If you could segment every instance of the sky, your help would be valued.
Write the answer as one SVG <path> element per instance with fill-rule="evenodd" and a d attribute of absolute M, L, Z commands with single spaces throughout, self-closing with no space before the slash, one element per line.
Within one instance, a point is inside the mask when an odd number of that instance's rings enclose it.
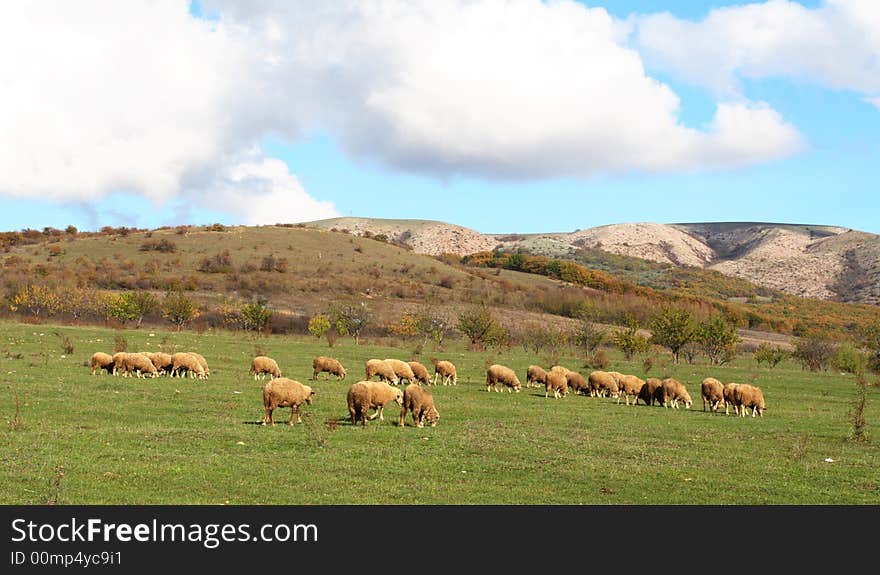
<path fill-rule="evenodd" d="M 660 1 L 606 0 L 379 0 L 325 3 L 222 0 L 41 1 L 0 4 L 0 230 L 73 226 L 86 231 L 109 225 L 147 228 L 183 224 L 271 225 L 345 216 L 441 220 L 489 233 L 561 232 L 615 223 L 742 221 L 827 224 L 880 233 L 877 167 L 880 163 L 880 2 L 873 0 Z"/>

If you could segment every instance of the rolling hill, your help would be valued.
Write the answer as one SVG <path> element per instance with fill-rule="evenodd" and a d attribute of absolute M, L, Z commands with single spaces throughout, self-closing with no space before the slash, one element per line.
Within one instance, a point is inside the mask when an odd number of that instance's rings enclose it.
<path fill-rule="evenodd" d="M 660 224 L 656 223 L 636 223 L 616 224 L 563 233 L 517 234 L 484 234 L 455 225 L 419 220 L 391 220 L 360 218 L 339 218 L 306 224 L 313 227 L 343 229 L 358 235 L 379 235 L 412 248 L 414 252 L 433 255 L 448 253 L 463 255 L 495 249 L 569 259 L 587 249 L 679 267 L 693 267 L 717 271 L 728 276 L 744 279 L 759 286 L 803 297 L 855 303 L 880 304 L 880 236 L 843 227 L 749 222 Z"/>

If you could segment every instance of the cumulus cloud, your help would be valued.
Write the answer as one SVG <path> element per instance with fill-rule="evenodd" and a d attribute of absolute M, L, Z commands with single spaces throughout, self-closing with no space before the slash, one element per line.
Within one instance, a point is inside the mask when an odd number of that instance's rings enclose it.
<path fill-rule="evenodd" d="M 625 45 L 625 25 L 600 8 L 588 8 L 574 1 L 435 0 L 422 2 L 380 0 L 351 3 L 288 2 L 275 6 L 221 0 L 211 5 L 228 19 L 253 31 L 262 31 L 265 59 L 272 62 L 278 77 L 298 88 L 289 92 L 298 109 L 308 111 L 310 120 L 330 128 L 351 154 L 376 158 L 396 168 L 439 175 L 462 174 L 499 178 L 542 178 L 637 170 L 656 171 L 736 166 L 783 157 L 796 151 L 801 143 L 795 129 L 775 114 L 746 105 L 731 108 L 722 105 L 709 132 L 688 128 L 679 121 L 679 99 L 670 88 L 647 75 L 638 52 Z M 739 110 L 740 129 L 717 129 L 732 109 Z M 754 142 L 742 137 L 747 133 L 760 135 Z M 711 167 L 699 162 L 711 158 Z"/>
<path fill-rule="evenodd" d="M 690 81 L 708 86 L 720 93 L 740 93 L 739 81 L 744 78 L 784 77 L 813 82 L 832 89 L 850 90 L 876 96 L 880 91 L 880 3 L 875 0 L 826 0 L 819 8 L 809 8 L 791 0 L 770 0 L 766 2 L 714 9 L 700 22 L 683 20 L 666 13 L 634 18 L 634 42 L 650 66 L 671 71 Z"/>
<path fill-rule="evenodd" d="M 233 171 L 276 119 L 261 106 L 260 92 L 265 90 L 267 79 L 256 72 L 262 65 L 243 32 L 227 24 L 196 19 L 188 12 L 188 1 L 162 0 L 155 2 L 48 2 L 2 3 L 0 11 L 0 193 L 15 198 L 35 197 L 58 201 L 92 202 L 115 192 L 137 193 L 164 207 L 188 191 L 210 197 L 208 187 L 222 174 Z M 290 190 L 289 198 L 300 198 L 306 211 L 312 210 L 312 201 L 298 184 Z M 276 185 L 273 193 L 280 207 L 296 207 Z M 238 191 L 246 195 L 249 186 L 241 185 Z M 295 134 L 295 127 L 288 123 L 287 131 Z M 284 217 L 276 211 L 272 222 Z"/>
<path fill-rule="evenodd" d="M 796 129 L 765 104 L 739 100 L 720 103 L 710 125 L 696 128 L 682 125 L 678 95 L 646 72 L 639 52 L 627 45 L 626 26 L 601 8 L 590 8 L 571 0 L 368 0 L 357 2 L 203 2 L 219 18 L 205 21 L 189 13 L 187 0 L 86 2 L 1 3 L 0 13 L 0 195 L 91 202 L 114 192 L 137 193 L 161 205 L 189 197 L 257 224 L 304 219 L 336 215 L 333 205 L 313 199 L 281 162 L 254 151 L 267 134 L 294 140 L 312 131 L 328 131 L 351 156 L 375 159 L 393 168 L 447 177 L 458 174 L 503 179 L 532 179 L 633 171 L 668 171 L 741 166 L 788 156 L 804 145 Z M 788 2 L 771 2 L 782 10 L 792 10 Z"/>
<path fill-rule="evenodd" d="M 316 200 L 307 194 L 295 176 L 290 173 L 286 164 L 278 159 L 261 158 L 231 166 L 219 175 L 206 189 L 195 195 L 200 203 L 214 209 L 239 215 L 243 224 L 259 224 L 312 221 L 339 216 L 332 202 L 324 202 Z"/>

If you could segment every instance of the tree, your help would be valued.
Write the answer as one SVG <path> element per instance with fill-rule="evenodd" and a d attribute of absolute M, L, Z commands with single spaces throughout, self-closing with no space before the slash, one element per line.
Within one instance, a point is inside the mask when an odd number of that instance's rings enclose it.
<path fill-rule="evenodd" d="M 880 372 L 880 323 L 876 323 L 869 326 L 862 331 L 862 341 L 868 350 L 870 355 L 869 362 L 869 366 L 872 370 Z"/>
<path fill-rule="evenodd" d="M 825 368 L 834 351 L 834 346 L 829 340 L 820 335 L 813 334 L 797 340 L 795 344 L 795 350 L 792 355 L 801 361 L 803 368 L 812 371 L 818 371 Z"/>
<path fill-rule="evenodd" d="M 589 319 L 583 318 L 574 330 L 572 337 L 574 343 L 583 349 L 586 357 L 590 357 L 601 346 L 609 341 L 608 331 Z"/>
<path fill-rule="evenodd" d="M 245 330 L 253 330 L 260 334 L 267 328 L 272 316 L 272 312 L 265 301 L 256 299 L 242 306 L 241 315 Z"/>
<path fill-rule="evenodd" d="M 754 357 L 759 366 L 760 365 L 765 362 L 771 369 L 775 367 L 788 356 L 788 352 L 785 350 L 777 346 L 771 346 L 766 343 L 761 343 L 754 353 Z"/>
<path fill-rule="evenodd" d="M 309 319 L 308 331 L 318 339 L 321 339 L 331 326 L 329 318 L 323 314 L 319 314 Z"/>
<path fill-rule="evenodd" d="M 672 354 L 674 364 L 680 364 L 680 350 L 687 344 L 695 339 L 697 330 L 690 312 L 683 309 L 677 309 L 664 306 L 651 323 L 650 328 L 652 332 L 651 341 L 668 348 Z"/>
<path fill-rule="evenodd" d="M 506 336 L 506 332 L 488 308 L 484 307 L 479 307 L 461 313 L 458 318 L 457 329 L 469 339 L 471 347 L 478 350 L 485 349 L 486 345 L 490 345 L 499 341 L 504 336 Z"/>
<path fill-rule="evenodd" d="M 627 359 L 632 359 L 635 354 L 643 352 L 648 349 L 648 339 L 641 334 L 638 322 L 633 318 L 629 318 L 627 324 L 626 328 L 615 332 L 612 339 L 614 343 L 624 354 Z"/>
<path fill-rule="evenodd" d="M 430 339 L 441 349 L 445 338 L 452 329 L 451 322 L 443 315 L 429 308 L 425 308 L 416 314 L 417 324 L 418 331 L 425 337 L 424 344 Z"/>
<path fill-rule="evenodd" d="M 359 339 L 361 334 L 365 328 L 371 322 L 371 315 L 368 310 L 365 303 L 362 301 L 360 305 L 331 306 L 327 314 L 330 318 L 331 324 L 340 335 L 350 335 L 355 338 L 356 345 L 359 345 Z"/>
<path fill-rule="evenodd" d="M 701 323 L 696 333 L 696 340 L 701 349 L 709 358 L 712 365 L 721 365 L 728 362 L 736 356 L 736 347 L 740 339 L 736 332 L 736 325 L 727 322 L 722 316 L 717 316 Z"/>
<path fill-rule="evenodd" d="M 162 306 L 163 316 L 176 326 L 178 333 L 188 323 L 198 317 L 200 313 L 197 305 L 183 293 L 179 291 L 166 292 Z"/>
<path fill-rule="evenodd" d="M 124 293 L 131 302 L 131 306 L 134 314 L 134 319 L 138 327 L 140 327 L 144 317 L 158 310 L 160 306 L 158 298 L 151 293 L 143 290 L 139 290 L 134 292 L 128 292 Z"/>
<path fill-rule="evenodd" d="M 13 311 L 23 308 L 30 312 L 36 319 L 44 312 L 51 316 L 58 312 L 62 307 L 62 301 L 57 290 L 51 287 L 33 284 L 21 287 L 12 298 L 10 308 Z"/>

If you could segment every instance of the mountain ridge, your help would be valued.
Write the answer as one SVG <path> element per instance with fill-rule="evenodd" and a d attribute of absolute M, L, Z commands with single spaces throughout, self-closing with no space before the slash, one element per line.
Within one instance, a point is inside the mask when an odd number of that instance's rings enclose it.
<path fill-rule="evenodd" d="M 459 225 L 433 220 L 405 220 L 348 217 L 304 223 L 309 227 L 346 230 L 356 235 L 381 235 L 396 243 L 408 246 L 417 253 L 436 255 L 447 253 L 463 256 L 483 251 L 514 251 L 567 259 L 584 248 L 680 267 L 695 267 L 715 270 L 726 275 L 747 280 L 757 285 L 808 298 L 880 305 L 880 235 L 835 225 L 762 222 L 701 222 L 668 224 L 649 222 L 610 224 L 566 232 L 528 233 L 484 233 Z"/>

